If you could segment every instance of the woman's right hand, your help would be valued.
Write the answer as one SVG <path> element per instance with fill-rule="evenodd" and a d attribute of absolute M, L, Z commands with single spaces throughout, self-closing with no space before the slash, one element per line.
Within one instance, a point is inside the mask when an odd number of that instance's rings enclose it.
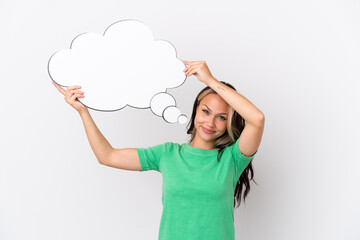
<path fill-rule="evenodd" d="M 63 94 L 64 96 L 65 101 L 70 105 L 76 110 L 80 113 L 81 112 L 84 110 L 87 110 L 87 108 L 79 101 L 75 98 L 83 97 L 82 98 L 86 96 L 82 95 L 85 93 L 77 89 L 81 88 L 82 87 L 78 85 L 74 85 L 70 86 L 65 90 L 53 81 L 52 82 L 54 85 L 59 91 L 59 92 Z"/>

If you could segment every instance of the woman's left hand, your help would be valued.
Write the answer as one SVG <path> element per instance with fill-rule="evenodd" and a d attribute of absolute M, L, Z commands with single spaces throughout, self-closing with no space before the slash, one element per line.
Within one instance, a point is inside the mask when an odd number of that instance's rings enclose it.
<path fill-rule="evenodd" d="M 209 69 L 205 61 L 184 61 L 182 62 L 188 66 L 183 70 L 186 76 L 190 76 L 193 75 L 197 77 L 199 81 L 200 81 L 208 85 L 211 80 L 214 79 L 214 78 Z"/>

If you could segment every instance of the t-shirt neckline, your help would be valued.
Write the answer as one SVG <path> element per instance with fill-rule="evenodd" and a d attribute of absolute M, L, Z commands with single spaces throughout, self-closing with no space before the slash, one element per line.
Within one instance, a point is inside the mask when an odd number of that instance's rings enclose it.
<path fill-rule="evenodd" d="M 188 143 L 184 143 L 184 148 L 185 150 L 190 152 L 193 153 L 201 155 L 217 155 L 218 153 L 218 149 L 215 148 L 215 149 L 208 150 L 194 147 L 192 146 Z"/>

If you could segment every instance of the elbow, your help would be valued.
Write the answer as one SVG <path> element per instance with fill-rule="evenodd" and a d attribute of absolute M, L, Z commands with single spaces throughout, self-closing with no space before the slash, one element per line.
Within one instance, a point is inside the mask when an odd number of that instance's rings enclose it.
<path fill-rule="evenodd" d="M 103 165 L 107 165 L 105 164 L 106 160 L 105 162 L 105 157 L 103 156 L 99 156 L 95 154 L 96 158 L 97 159 L 99 164 Z"/>
<path fill-rule="evenodd" d="M 98 161 L 100 165 L 109 166 L 109 161 L 102 160 L 98 160 Z"/>
<path fill-rule="evenodd" d="M 259 121 L 260 123 L 264 123 L 265 121 L 265 116 L 262 112 L 259 116 Z"/>
<path fill-rule="evenodd" d="M 115 149 L 111 148 L 110 150 L 106 152 L 106 155 L 102 155 L 98 157 L 97 158 L 97 159 L 99 163 L 99 164 L 103 165 L 108 166 L 110 161 L 111 161 L 113 153 L 113 150 Z"/>
<path fill-rule="evenodd" d="M 260 127 L 263 127 L 265 122 L 265 115 L 261 113 L 258 118 L 257 123 L 256 125 Z"/>
<path fill-rule="evenodd" d="M 99 164 L 101 165 L 105 165 L 103 160 L 100 160 L 99 158 L 97 159 Z"/>

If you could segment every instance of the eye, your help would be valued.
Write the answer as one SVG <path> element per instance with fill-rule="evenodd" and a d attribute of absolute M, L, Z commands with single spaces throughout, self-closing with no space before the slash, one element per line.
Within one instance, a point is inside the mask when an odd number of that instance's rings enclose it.
<path fill-rule="evenodd" d="M 203 109 L 203 112 L 208 113 L 209 113 L 207 110 Z"/>
<path fill-rule="evenodd" d="M 224 121 L 227 119 L 225 117 L 221 116 L 218 116 Z M 210 113 L 205 109 L 201 110 L 207 114 Z"/>

